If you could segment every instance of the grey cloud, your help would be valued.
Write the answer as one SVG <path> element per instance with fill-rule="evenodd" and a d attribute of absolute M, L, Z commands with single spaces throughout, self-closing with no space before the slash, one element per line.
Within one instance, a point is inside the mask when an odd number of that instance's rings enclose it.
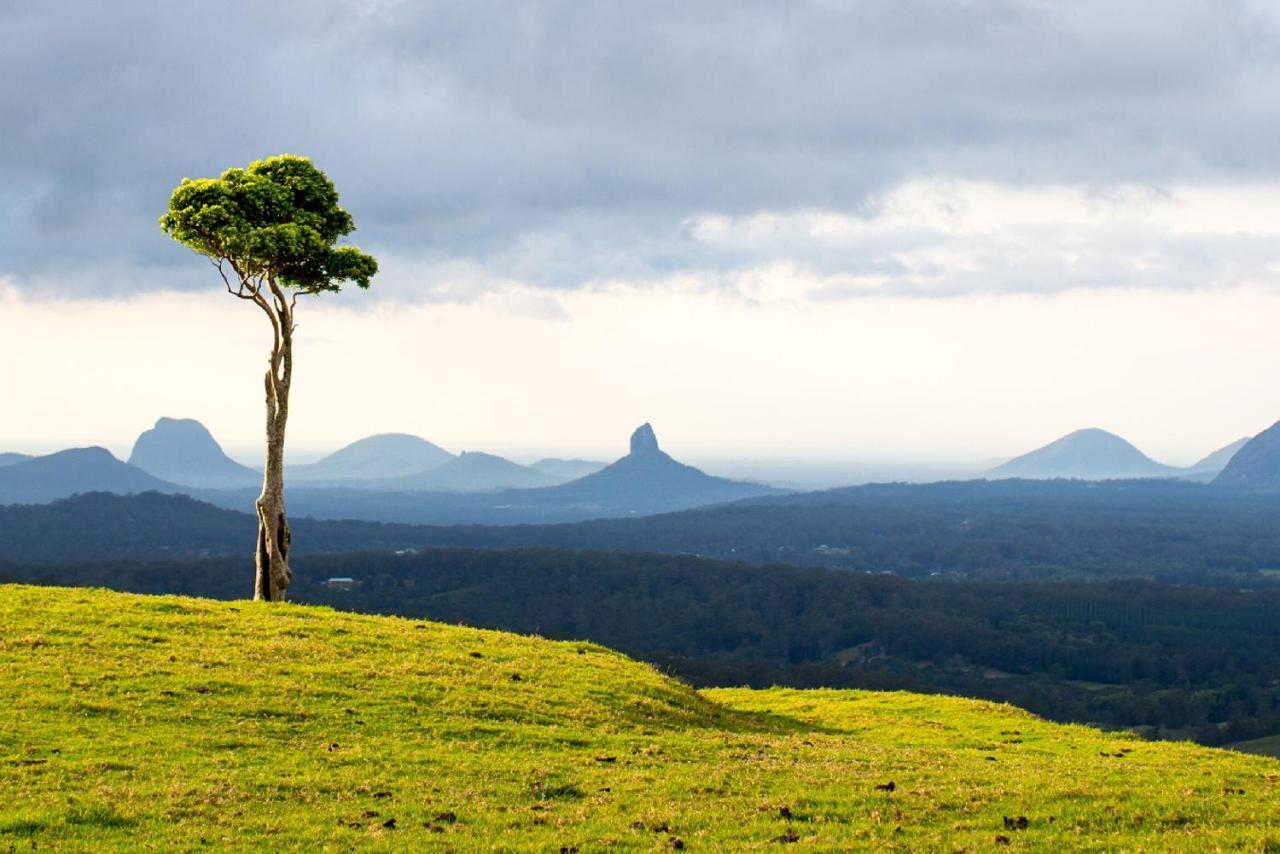
<path fill-rule="evenodd" d="M 1280 117 L 1274 109 L 1280 66 L 1276 19 L 1262 3 L 1174 0 L 1127 3 L 892 0 L 869 2 L 469 2 L 76 3 L 0 1 L 0 269 L 34 290 L 78 286 L 94 292 L 200 285 L 185 251 L 167 242 L 154 224 L 175 182 L 281 151 L 309 154 L 334 177 L 360 227 L 355 239 L 367 249 L 413 260 L 424 272 L 465 261 L 494 277 L 561 289 L 604 278 L 654 279 L 688 270 L 717 275 L 780 258 L 826 270 L 892 267 L 891 253 L 823 252 L 797 245 L 758 250 L 709 247 L 689 238 L 685 223 L 697 215 L 829 210 L 874 216 L 877 194 L 913 176 L 1108 187 L 1112 184 L 1258 180 L 1280 178 Z"/>

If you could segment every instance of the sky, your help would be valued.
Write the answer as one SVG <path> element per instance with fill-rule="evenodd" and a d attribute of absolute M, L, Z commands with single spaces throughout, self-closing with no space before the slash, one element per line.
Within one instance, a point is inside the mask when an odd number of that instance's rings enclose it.
<path fill-rule="evenodd" d="M 164 237 L 156 223 L 175 184 L 280 152 L 308 155 L 333 178 L 358 227 L 350 240 L 381 261 L 372 289 L 317 297 L 300 305 L 289 441 L 299 459 L 375 432 L 414 432 L 453 450 L 608 458 L 622 454 L 631 428 L 650 420 L 667 450 L 694 461 L 755 459 L 979 464 L 1023 452 L 1082 426 L 1114 430 L 1160 461 L 1183 464 L 1280 419 L 1280 110 L 1280 17 L 1273 4 L 1246 2 L 1045 2 L 998 0 L 843 2 L 357 2 L 0 2 L 0 449 L 37 451 L 99 443 L 121 454 L 161 415 L 200 418 L 237 456 L 252 458 L 262 429 L 261 375 L 270 333 L 258 312 L 228 297 L 207 262 Z"/>

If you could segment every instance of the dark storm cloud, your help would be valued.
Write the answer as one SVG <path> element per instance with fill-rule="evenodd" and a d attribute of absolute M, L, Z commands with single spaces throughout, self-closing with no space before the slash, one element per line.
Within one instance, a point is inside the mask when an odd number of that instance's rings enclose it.
<path fill-rule="evenodd" d="M 175 182 L 283 151 L 308 154 L 335 179 L 359 225 L 358 242 L 424 272 L 460 262 L 488 276 L 564 288 L 597 278 L 658 276 L 681 271 L 719 272 L 762 260 L 759 252 L 709 247 L 690 237 L 689 222 L 699 216 L 818 210 L 874 215 L 876 194 L 912 176 L 1079 185 L 1268 180 L 1278 177 L 1280 39 L 1265 6 L 1238 2 L 860 2 L 364 2 L 78 3 L 0 2 L 0 271 L 32 289 L 114 291 L 207 284 L 181 249 L 168 243 L 154 224 Z M 809 263 L 803 247 L 791 246 L 787 260 Z"/>

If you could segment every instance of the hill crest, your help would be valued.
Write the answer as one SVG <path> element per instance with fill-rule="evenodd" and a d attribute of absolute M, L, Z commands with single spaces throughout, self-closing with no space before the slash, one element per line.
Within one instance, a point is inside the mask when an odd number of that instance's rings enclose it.
<path fill-rule="evenodd" d="M 314 481 L 359 481 L 383 479 L 414 475 L 443 465 L 454 459 L 455 455 L 427 440 L 415 435 L 404 433 L 382 433 L 356 440 L 313 463 L 289 468 L 288 475 L 299 480 Z"/>
<path fill-rule="evenodd" d="M 44 503 L 79 493 L 106 492 L 129 494 L 150 491 L 173 493 L 184 491 L 181 487 L 162 480 L 116 458 L 105 448 L 95 447 L 74 448 L 0 467 L 0 504 Z"/>
<path fill-rule="evenodd" d="M 1055 724 L 996 703 L 899 693 L 724 689 L 699 692 L 604 647 L 311 607 L 128 595 L 101 591 L 0 585 L 0 721 L 6 733 L 7 797 L 0 805 L 0 833 L 40 847 L 104 850 L 191 848 L 211 839 L 272 851 L 283 841 L 308 849 L 366 847 L 536 850 L 601 847 L 735 849 L 791 842 L 838 850 L 895 846 L 921 850 L 989 847 L 997 834 L 1046 851 L 1090 844 L 1105 849 L 1161 849 L 1173 827 L 1207 848 L 1262 850 L 1271 839 L 1277 765 L 1266 759 Z"/>
<path fill-rule="evenodd" d="M 1129 442 L 1116 434 L 1097 428 L 1088 428 L 1074 431 L 1048 444 L 1008 461 L 988 472 L 987 477 L 1041 479 L 1066 478 L 1095 480 L 1177 476 L 1181 470 L 1154 461 Z"/>

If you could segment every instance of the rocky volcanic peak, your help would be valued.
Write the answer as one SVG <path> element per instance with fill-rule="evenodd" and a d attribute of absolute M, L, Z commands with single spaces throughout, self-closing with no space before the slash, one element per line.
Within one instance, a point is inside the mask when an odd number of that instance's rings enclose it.
<path fill-rule="evenodd" d="M 160 417 L 152 429 L 143 432 L 136 441 L 129 460 L 130 464 L 141 466 L 153 461 L 169 462 L 179 455 L 186 457 L 221 458 L 222 452 L 216 441 L 204 425 L 193 419 L 180 419 Z"/>
<path fill-rule="evenodd" d="M 142 433 L 137 439 L 128 462 L 132 465 L 157 477 L 187 486 L 221 488 L 253 485 L 259 477 L 257 473 L 227 457 L 215 439 L 203 424 L 196 420 L 161 417 L 153 428 Z"/>
<path fill-rule="evenodd" d="M 630 438 L 630 453 L 601 470 L 562 485 L 540 491 L 550 499 L 597 505 L 603 508 L 625 508 L 630 512 L 656 512 L 771 493 L 771 488 L 709 476 L 696 468 L 680 463 L 661 450 L 652 425 L 646 423 L 635 429 Z"/>
<path fill-rule="evenodd" d="M 647 421 L 635 430 L 630 437 L 630 454 L 635 455 L 641 455 L 661 453 L 655 432 Z"/>

